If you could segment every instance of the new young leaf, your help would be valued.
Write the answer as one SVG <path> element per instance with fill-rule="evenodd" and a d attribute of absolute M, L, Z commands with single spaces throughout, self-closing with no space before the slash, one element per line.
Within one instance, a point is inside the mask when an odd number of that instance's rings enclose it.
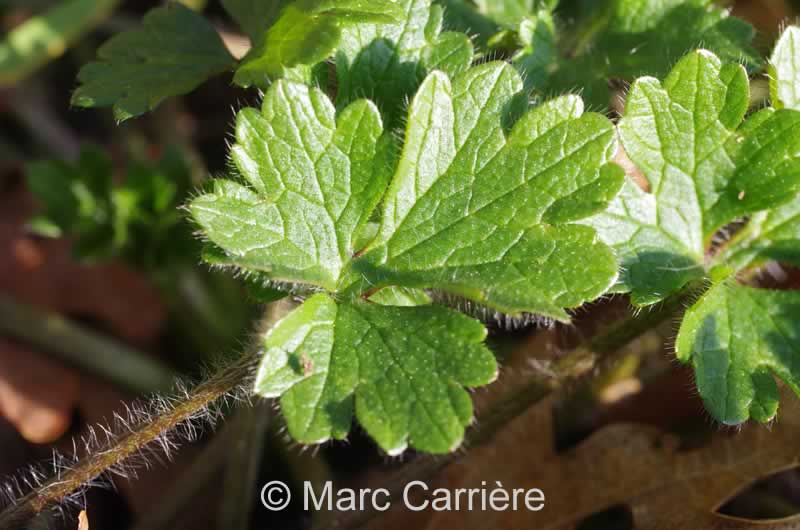
<path fill-rule="evenodd" d="M 496 376 L 496 365 L 493 355 L 482 343 L 486 332 L 480 323 L 452 310 L 435 306 L 413 307 L 387 307 L 360 301 L 338 303 L 323 293 L 311 298 L 277 325 L 266 337 L 264 355 L 257 377 L 256 391 L 263 396 L 281 396 L 281 405 L 291 434 L 296 440 L 307 443 L 318 443 L 332 438 L 343 439 L 350 429 L 354 409 L 360 424 L 390 454 L 400 454 L 408 445 L 432 453 L 447 453 L 460 444 L 465 426 L 472 420 L 472 402 L 463 387 L 489 384 Z"/>
<path fill-rule="evenodd" d="M 166 98 L 188 93 L 208 79 L 231 68 L 234 62 L 215 29 L 205 18 L 178 2 L 171 2 L 166 5 L 152 10 L 145 15 L 142 28 L 123 32 L 113 37 L 98 50 L 99 61 L 87 64 L 79 72 L 78 79 L 81 84 L 73 94 L 72 104 L 80 107 L 113 106 L 114 116 L 122 121 L 153 109 Z"/>
<path fill-rule="evenodd" d="M 624 268 L 618 290 L 631 291 L 634 303 L 641 305 L 655 303 L 692 280 L 705 275 L 705 251 L 717 230 L 735 219 L 789 201 L 800 188 L 800 113 L 792 111 L 764 112 L 755 115 L 740 127 L 748 105 L 749 93 L 747 76 L 740 65 L 722 65 L 719 59 L 708 51 L 701 50 L 688 55 L 678 63 L 663 84 L 652 78 L 638 79 L 629 93 L 624 117 L 619 126 L 623 145 L 628 155 L 647 177 L 650 190 L 645 192 L 630 180 L 608 210 L 589 220 L 603 239 L 615 248 Z"/>
<path fill-rule="evenodd" d="M 440 288 L 511 313 L 534 312 L 566 321 L 565 307 L 575 307 L 604 293 L 616 277 L 616 261 L 590 228 L 570 224 L 604 208 L 618 190 L 624 176 L 620 167 L 607 163 L 617 147 L 613 126 L 604 116 L 584 112 L 578 97 L 565 97 L 548 102 L 522 116 L 509 132 L 504 131 L 515 97 L 523 87 L 518 73 L 506 63 L 490 63 L 474 68 L 452 81 L 438 71 L 429 75 L 412 102 L 403 152 L 395 176 L 384 200 L 381 229 L 364 256 L 352 265 L 372 286 L 397 285 Z"/>

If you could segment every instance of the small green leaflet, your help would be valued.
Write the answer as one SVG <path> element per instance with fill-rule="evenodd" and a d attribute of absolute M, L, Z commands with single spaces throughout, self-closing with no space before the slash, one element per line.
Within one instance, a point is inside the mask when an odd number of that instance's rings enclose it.
<path fill-rule="evenodd" d="M 777 109 L 786 108 L 800 110 L 800 58 L 800 28 L 790 25 L 782 34 L 775 47 L 769 63 L 770 87 L 772 106 Z"/>
<path fill-rule="evenodd" d="M 388 127 L 393 127 L 402 118 L 407 98 L 412 96 L 427 72 L 437 68 L 452 77 L 468 68 L 473 59 L 473 47 L 468 37 L 464 33 L 450 32 L 441 33 L 442 11 L 441 6 L 432 6 L 431 0 L 397 0 L 404 13 L 400 22 L 393 24 L 360 24 L 343 28 L 341 44 L 336 55 L 338 83 L 337 107 L 341 107 L 358 98 L 367 97 L 376 103 L 383 114 Z"/>
<path fill-rule="evenodd" d="M 707 292 L 699 302 L 686 313 L 676 343 L 677 357 L 684 362 L 691 362 L 695 370 L 697 387 L 708 409 L 718 420 L 730 425 L 742 423 L 751 417 L 760 422 L 770 421 L 778 410 L 779 392 L 772 375 L 776 375 L 796 392 L 800 391 L 800 291 L 771 291 L 722 282 Z"/>
<path fill-rule="evenodd" d="M 72 104 L 81 107 L 113 106 L 114 117 L 120 121 L 137 116 L 155 108 L 164 99 L 190 92 L 206 80 L 231 68 L 235 62 L 212 25 L 203 17 L 178 2 L 171 2 L 166 5 L 152 10 L 145 15 L 142 28 L 117 34 L 99 49 L 99 61 L 86 64 L 77 75 L 80 85 L 73 94 Z"/>
<path fill-rule="evenodd" d="M 252 50 L 243 58 L 234 78 L 235 83 L 245 87 L 253 85 L 268 87 L 269 80 L 282 76 L 290 69 L 300 65 L 314 65 L 328 58 L 340 42 L 343 25 L 349 23 L 361 25 L 369 23 L 384 24 L 401 20 L 404 14 L 398 0 L 301 0 L 286 4 L 276 21 L 254 40 Z"/>
<path fill-rule="evenodd" d="M 526 88 L 533 89 L 544 87 L 547 83 L 548 79 L 555 69 L 558 57 L 556 24 L 553 15 L 550 10 L 542 9 L 535 14 L 525 17 L 519 25 L 518 33 L 522 46 L 514 56 L 512 62 L 524 76 Z"/>
<path fill-rule="evenodd" d="M 753 214 L 744 228 L 738 232 L 715 260 L 727 264 L 738 270 L 748 266 L 757 265 L 765 260 L 772 260 L 800 266 L 800 195 L 792 200 L 769 210 Z M 773 104 L 774 108 L 800 110 L 800 37 L 800 29 L 791 25 L 786 29 L 777 43 L 770 62 L 770 84 Z M 764 116 L 770 111 L 765 110 L 760 112 Z"/>
<path fill-rule="evenodd" d="M 688 283 L 705 275 L 705 252 L 716 231 L 735 219 L 790 201 L 800 188 L 800 113 L 788 110 L 759 112 L 740 125 L 749 103 L 748 78 L 740 65 L 722 65 L 719 59 L 708 51 L 701 50 L 689 54 L 678 63 L 663 84 L 651 77 L 636 80 L 628 95 L 625 116 L 619 126 L 622 143 L 628 155 L 648 179 L 650 190 L 645 192 L 630 180 L 608 210 L 593 217 L 589 222 L 607 243 L 615 248 L 624 268 L 617 290 L 631 292 L 634 303 L 644 305 L 655 303 Z"/>
<path fill-rule="evenodd" d="M 563 97 L 544 104 L 523 115 L 508 133 L 504 130 L 509 110 L 523 86 L 519 74 L 508 64 L 495 62 L 475 67 L 452 81 L 437 71 L 427 77 L 411 104 L 405 144 L 394 179 L 384 200 L 381 227 L 375 240 L 352 266 L 370 286 L 399 285 L 442 289 L 510 313 L 533 312 L 568 321 L 564 307 L 575 307 L 604 293 L 615 280 L 617 266 L 611 252 L 589 227 L 570 224 L 605 208 L 621 186 L 624 172 L 608 160 L 617 148 L 613 126 L 603 115 L 584 113 L 580 97 Z"/>
<path fill-rule="evenodd" d="M 768 260 L 800 266 L 800 198 L 796 197 L 789 202 L 768 211 L 759 212 L 751 216 L 747 223 L 731 240 L 714 260 L 714 264 L 724 264 L 736 270 L 758 265 Z"/>
<path fill-rule="evenodd" d="M 281 396 L 281 404 L 291 435 L 302 443 L 319 443 L 331 438 L 343 439 L 350 430 L 353 412 L 367 432 L 391 455 L 399 454 L 409 445 L 429 453 L 448 453 L 461 443 L 464 429 L 472 420 L 472 401 L 463 386 L 483 386 L 496 378 L 495 356 L 482 344 L 486 331 L 480 323 L 452 310 L 435 306 L 409 307 L 389 307 L 358 301 L 337 303 L 327 295 L 318 293 L 278 324 L 265 338 L 263 358 L 257 375 L 256 392 L 267 397 Z"/>
<path fill-rule="evenodd" d="M 356 101 L 336 117 L 332 103 L 320 90 L 283 80 L 275 82 L 265 96 L 261 110 L 246 108 L 238 113 L 236 123 L 236 143 L 232 149 L 232 157 L 247 186 L 228 180 L 216 180 L 213 193 L 200 196 L 191 203 L 190 210 L 209 240 L 226 252 L 230 264 L 266 274 L 273 279 L 316 285 L 331 291 L 337 290 L 342 271 L 355 251 L 353 239 L 379 201 L 387 182 L 387 164 L 380 155 L 381 119 L 374 105 L 365 100 Z"/>

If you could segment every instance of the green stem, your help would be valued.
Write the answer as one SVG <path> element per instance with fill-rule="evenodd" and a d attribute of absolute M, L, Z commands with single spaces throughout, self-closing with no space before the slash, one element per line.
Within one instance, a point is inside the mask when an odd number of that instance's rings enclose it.
<path fill-rule="evenodd" d="M 70 45 L 109 16 L 121 0 L 71 0 L 60 3 L 42 15 L 32 17 L 9 33 L 7 37 L 0 45 L 0 87 L 12 85 L 23 79 L 50 61 L 62 55 Z"/>
<path fill-rule="evenodd" d="M 151 357 L 109 337 L 94 332 L 57 314 L 47 313 L 15 301 L 5 295 L 0 295 L 0 333 L 24 342 L 84 371 L 96 375 L 135 393 L 147 393 L 171 388 L 175 374 L 167 367 Z"/>

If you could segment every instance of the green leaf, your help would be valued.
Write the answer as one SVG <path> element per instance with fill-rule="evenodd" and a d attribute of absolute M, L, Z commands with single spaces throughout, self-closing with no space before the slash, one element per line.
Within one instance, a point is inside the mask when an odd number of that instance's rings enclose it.
<path fill-rule="evenodd" d="M 435 0 L 435 3 L 443 8 L 444 14 L 444 26 L 451 30 L 461 32 L 470 35 L 475 43 L 479 48 L 486 47 L 488 42 L 500 29 L 495 22 L 483 14 L 477 11 L 471 0 Z"/>
<path fill-rule="evenodd" d="M 479 11 L 493 20 L 502 25 L 506 25 L 513 26 L 533 12 L 536 4 L 535 0 L 474 0 Z"/>
<path fill-rule="evenodd" d="M 27 168 L 28 187 L 42 204 L 43 212 L 33 220 L 33 226 L 40 234 L 52 237 L 70 236 L 73 240 L 73 251 L 79 258 L 89 261 L 105 260 L 116 257 L 146 272 L 158 275 L 173 267 L 193 266 L 196 261 L 196 246 L 188 225 L 177 208 L 184 202 L 191 188 L 191 175 L 185 160 L 177 150 L 168 149 L 157 163 L 131 162 L 123 183 L 112 187 L 113 166 L 107 154 L 100 149 L 84 147 L 76 164 L 57 161 L 42 161 L 33 163 Z"/>
<path fill-rule="evenodd" d="M 319 15 L 330 15 L 357 23 L 396 23 L 402 20 L 405 14 L 401 4 L 399 0 L 298 0 L 297 5 L 302 9 L 312 14 Z"/>
<path fill-rule="evenodd" d="M 349 23 L 368 24 L 382 24 L 395 22 L 404 16 L 398 0 L 301 0 L 285 6 L 273 24 L 254 40 L 254 45 L 243 59 L 233 80 L 241 86 L 248 87 L 253 85 L 267 87 L 271 79 L 287 76 L 287 70 L 301 66 L 312 66 L 328 58 L 337 46 L 342 35 L 342 27 Z"/>
<path fill-rule="evenodd" d="M 559 67 L 541 88 L 546 93 L 558 93 L 579 88 L 589 104 L 606 108 L 609 104 L 608 80 L 616 78 L 630 80 L 643 75 L 665 76 L 678 59 L 688 51 L 700 47 L 711 50 L 726 62 L 740 62 L 753 71 L 761 65 L 760 55 L 749 45 L 755 32 L 745 21 L 729 16 L 728 10 L 714 5 L 713 0 L 605 0 L 593 13 L 567 34 L 576 36 L 574 43 L 570 43 L 571 55 L 559 62 Z"/>
<path fill-rule="evenodd" d="M 684 362 L 691 362 L 695 370 L 698 390 L 708 409 L 718 420 L 730 425 L 742 423 L 751 417 L 761 422 L 769 421 L 775 416 L 778 406 L 779 393 L 772 374 L 781 379 L 796 392 L 800 392 L 800 293 L 795 291 L 775 291 L 752 288 L 735 284 L 721 283 L 709 290 L 685 315 L 676 344 L 678 358 Z"/>
<path fill-rule="evenodd" d="M 783 33 L 777 43 L 770 60 L 769 70 L 770 76 L 770 88 L 773 108 L 786 108 L 800 110 L 800 90 L 797 85 L 800 81 L 800 29 L 796 26 L 789 26 Z"/>
<path fill-rule="evenodd" d="M 738 231 L 735 235 L 715 258 L 715 263 L 724 264 L 739 269 L 759 264 L 766 260 L 772 260 L 800 266 L 800 200 L 796 197 L 789 202 L 752 215 L 744 227 Z M 797 52 L 800 45 L 800 29 L 792 26 L 785 30 L 778 42 L 770 62 L 770 82 L 773 106 L 777 108 L 800 109 L 800 100 L 797 96 L 797 87 L 800 82 L 800 60 Z M 752 118 L 750 122 L 765 121 L 773 111 L 765 109 Z"/>
<path fill-rule="evenodd" d="M 283 76 L 286 69 L 302 65 L 312 65 L 326 59 L 338 44 L 341 34 L 339 24 L 335 17 L 322 15 L 312 15 L 291 4 L 283 10 L 279 19 L 266 32 L 263 38 L 259 39 L 243 59 L 234 77 L 234 82 L 245 88 L 254 85 L 264 87 L 268 85 L 270 79 Z"/>
<path fill-rule="evenodd" d="M 190 92 L 209 78 L 230 69 L 234 61 L 213 26 L 199 14 L 177 2 L 172 2 L 164 6 L 152 10 L 145 15 L 142 28 L 117 34 L 99 49 L 99 61 L 86 64 L 77 75 L 80 85 L 73 94 L 72 104 L 81 107 L 113 106 L 115 118 L 122 121 L 153 109 L 166 98 Z"/>
<path fill-rule="evenodd" d="M 56 160 L 32 162 L 26 172 L 28 188 L 41 204 L 43 210 L 30 226 L 43 236 L 58 237 L 66 234 L 74 236 L 78 240 L 74 248 L 78 257 L 85 260 L 101 259 L 113 254 L 116 239 L 112 225 L 113 211 L 111 184 L 112 167 L 110 159 L 102 150 L 88 146 L 82 148 L 79 159 L 73 164 Z"/>
<path fill-rule="evenodd" d="M 800 266 L 800 200 L 796 199 L 771 210 L 754 214 L 742 230 L 719 257 L 714 261 L 729 264 L 737 269 L 741 269 L 764 261 L 769 260 Z"/>
<path fill-rule="evenodd" d="M 449 32 L 441 33 L 442 11 L 439 6 L 432 6 L 431 0 L 397 0 L 405 14 L 401 22 L 394 24 L 361 24 L 343 29 L 342 41 L 336 56 L 338 83 L 337 106 L 341 108 L 357 98 L 366 97 L 374 101 L 382 112 L 388 127 L 394 127 L 402 117 L 407 99 L 412 96 L 427 72 L 433 69 L 438 69 L 452 76 L 466 69 L 472 63 L 473 47 L 468 37 L 461 33 Z"/>
<path fill-rule="evenodd" d="M 622 168 L 607 162 L 617 148 L 613 125 L 601 114 L 584 114 L 581 99 L 573 96 L 553 100 L 523 115 L 508 133 L 504 130 L 523 84 L 515 69 L 504 63 L 488 63 L 471 69 L 451 82 L 443 73 L 435 72 L 428 76 L 411 104 L 404 148 L 397 170 L 383 203 L 382 224 L 376 239 L 353 265 L 355 273 L 373 286 L 394 285 L 442 289 L 510 313 L 534 312 L 566 321 L 565 308 L 577 306 L 602 294 L 615 281 L 617 267 L 611 252 L 588 227 L 569 224 L 605 208 L 623 182 Z"/>
<path fill-rule="evenodd" d="M 625 116 L 618 127 L 627 155 L 647 177 L 651 191 L 645 192 L 629 181 L 608 210 L 593 217 L 589 222 L 617 252 L 624 270 L 617 290 L 632 292 L 632 300 L 638 305 L 653 304 L 705 273 L 705 252 L 717 230 L 736 219 L 783 203 L 795 196 L 800 188 L 800 113 L 787 110 L 757 113 L 739 128 L 748 106 L 749 97 L 748 78 L 740 65 L 722 65 L 719 59 L 708 51 L 701 50 L 689 54 L 678 63 L 663 84 L 652 78 L 640 78 L 632 87 L 627 99 Z"/>
<path fill-rule="evenodd" d="M 386 163 L 380 154 L 382 127 L 377 109 L 367 100 L 356 101 L 336 117 L 332 103 L 320 90 L 282 80 L 275 83 L 266 93 L 261 111 L 248 107 L 237 114 L 236 143 L 232 149 L 232 157 L 246 184 L 217 179 L 213 193 L 201 195 L 190 203 L 190 212 L 203 229 L 206 237 L 227 254 L 228 262 L 243 268 L 261 272 L 275 280 L 301 282 L 336 290 L 341 273 L 353 254 L 355 236 L 366 223 L 385 188 L 387 179 Z"/>
<path fill-rule="evenodd" d="M 266 337 L 263 357 L 256 377 L 255 392 L 266 397 L 281 396 L 281 405 L 291 435 L 302 443 L 319 443 L 332 438 L 343 439 L 349 431 L 354 411 L 360 423 L 385 451 L 392 455 L 401 453 L 408 445 L 427 452 L 444 453 L 454 450 L 461 442 L 465 428 L 473 418 L 471 399 L 463 387 L 488 384 L 496 377 L 496 361 L 482 342 L 486 332 L 480 323 L 452 310 L 434 306 L 410 307 L 388 307 L 360 301 L 339 303 L 320 293 L 312 297 L 278 324 Z"/>
<path fill-rule="evenodd" d="M 262 38 L 265 32 L 277 19 L 281 10 L 285 6 L 292 0 L 275 0 L 271 1 L 257 0 L 222 0 L 222 4 L 227 11 L 249 36 L 252 42 L 256 42 Z"/>
<path fill-rule="evenodd" d="M 399 287 L 388 287 L 379 290 L 368 298 L 369 301 L 381 305 L 392 306 L 409 307 L 423 305 L 428 305 L 432 303 L 432 299 L 424 290 Z"/>
<path fill-rule="evenodd" d="M 558 54 L 555 23 L 552 13 L 547 10 L 541 10 L 534 16 L 525 17 L 519 27 L 519 37 L 522 42 L 522 48 L 514 55 L 513 62 L 523 75 L 526 88 L 531 89 L 539 88 L 545 85 L 549 77 L 557 66 Z"/>

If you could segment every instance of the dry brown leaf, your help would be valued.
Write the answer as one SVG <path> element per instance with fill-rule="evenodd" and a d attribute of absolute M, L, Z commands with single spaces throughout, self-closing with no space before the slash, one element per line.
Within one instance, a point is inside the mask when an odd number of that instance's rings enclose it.
<path fill-rule="evenodd" d="M 541 530 L 572 528 L 588 516 L 622 504 L 631 510 L 637 529 L 679 530 L 726 529 L 788 530 L 800 528 L 800 518 L 756 522 L 728 517 L 715 513 L 718 507 L 759 478 L 796 466 L 800 452 L 800 399 L 787 395 L 783 400 L 781 418 L 770 428 L 751 423 L 736 434 L 719 430 L 707 445 L 693 450 L 679 450 L 679 439 L 656 428 L 633 424 L 614 424 L 601 429 L 574 448 L 559 454 L 554 449 L 552 400 L 546 400 L 513 421 L 488 444 L 472 450 L 428 483 L 431 490 L 440 486 L 451 491 L 460 488 L 493 488 L 499 480 L 505 489 L 522 488 L 540 488 L 546 495 L 545 508 L 539 512 L 518 511 L 492 512 L 434 512 L 429 510 L 413 513 L 405 509 L 402 502 L 396 502 L 391 512 L 374 520 L 369 529 L 428 529 L 455 528 L 467 530 L 535 528 Z"/>
<path fill-rule="evenodd" d="M 60 437 L 70 426 L 73 410 L 78 400 L 80 387 L 78 375 L 73 371 L 22 345 L 0 337 L 0 415 L 12 423 L 24 438 L 31 442 L 40 444 L 52 442 Z"/>
<path fill-rule="evenodd" d="M 79 520 L 78 530 L 89 530 L 89 522 L 88 517 L 86 511 L 81 511 L 79 515 L 78 522 Z"/>

